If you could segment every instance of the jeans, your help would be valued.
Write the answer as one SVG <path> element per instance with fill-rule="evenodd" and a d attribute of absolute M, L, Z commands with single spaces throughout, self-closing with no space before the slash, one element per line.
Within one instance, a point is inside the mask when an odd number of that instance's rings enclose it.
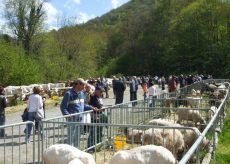
<path fill-rule="evenodd" d="M 149 107 L 155 107 L 156 103 L 155 105 L 155 99 L 158 97 L 156 96 L 150 96 L 150 102 Z"/>
<path fill-rule="evenodd" d="M 0 114 L 0 126 L 6 125 L 5 124 L 5 115 L 4 114 Z M 5 128 L 1 128 L 3 129 L 0 129 L 0 137 L 4 137 L 5 133 Z"/>
<path fill-rule="evenodd" d="M 36 112 L 28 112 L 28 121 L 34 121 L 39 123 L 41 120 L 42 119 L 37 119 L 36 116 Z M 27 124 L 26 133 L 26 141 L 29 141 L 31 133 L 32 128 L 32 124 Z M 42 129 L 42 124 L 39 124 L 39 128 Z M 41 131 L 40 132 L 41 138 L 43 138 L 43 135 Z"/>
<path fill-rule="evenodd" d="M 80 144 L 80 140 L 81 134 L 83 130 L 82 126 L 81 128 L 80 125 L 72 124 L 67 124 L 68 136 L 68 144 L 77 148 L 79 148 Z M 73 117 L 68 117 L 67 120 L 67 122 L 78 122 L 80 121 L 79 116 L 71 116 Z"/>

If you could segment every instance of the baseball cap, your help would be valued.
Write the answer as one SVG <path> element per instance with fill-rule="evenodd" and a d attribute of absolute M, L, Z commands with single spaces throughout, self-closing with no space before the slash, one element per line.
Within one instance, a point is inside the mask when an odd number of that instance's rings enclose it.
<path fill-rule="evenodd" d="M 79 78 L 73 82 L 74 85 L 79 83 L 86 84 L 87 84 L 86 80 L 85 82 L 83 78 Z"/>

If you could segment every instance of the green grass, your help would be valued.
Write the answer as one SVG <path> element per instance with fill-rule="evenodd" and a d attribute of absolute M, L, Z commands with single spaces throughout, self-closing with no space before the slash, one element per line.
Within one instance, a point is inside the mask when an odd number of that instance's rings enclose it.
<path fill-rule="evenodd" d="M 225 119 L 224 127 L 221 134 L 219 135 L 219 139 L 217 147 L 216 157 L 216 161 L 213 160 L 211 163 L 212 164 L 230 164 L 230 108 L 228 108 L 227 113 L 227 115 Z"/>

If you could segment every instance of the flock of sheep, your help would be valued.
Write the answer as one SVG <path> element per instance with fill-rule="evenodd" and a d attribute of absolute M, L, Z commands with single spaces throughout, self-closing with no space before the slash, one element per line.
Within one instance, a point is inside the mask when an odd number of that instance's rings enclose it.
<path fill-rule="evenodd" d="M 201 125 L 207 125 L 206 123 L 210 120 L 217 110 L 219 103 L 214 103 L 218 101 L 221 102 L 225 96 L 228 86 L 228 82 L 223 84 L 206 84 L 199 90 L 192 90 L 192 95 L 196 95 L 187 99 L 186 103 L 179 104 L 176 111 L 177 121 L 163 118 L 149 120 L 148 125 L 154 125 L 148 129 L 135 129 L 127 128 L 126 134 L 127 138 L 127 142 L 142 144 L 143 145 L 129 150 L 122 150 L 117 152 L 108 162 L 108 164 L 150 164 L 154 163 L 161 164 L 174 164 L 178 162 L 186 151 L 190 148 L 201 134 L 203 129 Z M 95 161 L 92 155 L 71 146 L 63 144 L 57 144 L 49 147 L 44 151 L 44 160 L 46 164 L 95 164 Z M 210 98 L 209 105 L 210 105 L 205 116 L 201 114 L 202 112 L 198 109 L 202 102 L 200 100 L 205 93 Z M 212 141 L 204 137 L 202 142 L 200 148 L 204 150 L 208 150 Z M 177 100 L 172 98 L 165 104 L 170 106 L 175 105 L 174 100 Z M 198 160 L 195 157 L 194 155 L 194 160 Z M 198 100 L 196 96 L 200 96 Z M 197 106 L 197 109 L 192 108 Z"/>
<path fill-rule="evenodd" d="M 8 86 L 4 88 L 5 94 L 7 98 L 8 102 L 11 106 L 12 103 L 14 105 L 13 101 L 20 100 L 20 101 L 25 100 L 26 96 L 27 96 L 33 93 L 33 90 L 34 86 L 39 86 L 42 90 L 44 95 L 47 94 L 50 98 L 53 95 L 59 95 L 62 90 L 68 89 L 70 88 L 65 86 L 67 85 L 64 83 L 49 83 L 47 84 L 33 84 L 26 86 L 27 85 L 19 86 Z"/>

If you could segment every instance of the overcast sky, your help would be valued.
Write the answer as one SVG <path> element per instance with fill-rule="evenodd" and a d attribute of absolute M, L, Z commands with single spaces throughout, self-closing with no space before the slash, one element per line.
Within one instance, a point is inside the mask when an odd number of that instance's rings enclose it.
<path fill-rule="evenodd" d="M 80 23 L 84 23 L 88 21 L 88 20 L 104 14 L 110 11 L 111 10 L 116 8 L 129 1 L 130 0 L 49 0 L 49 1 L 45 3 L 45 9 L 47 13 L 47 17 L 45 23 L 45 28 L 50 30 L 53 29 L 57 29 L 64 25 L 71 24 Z M 3 16 L 3 1 L 6 1 L 4 0 L 0 0 L 0 32 L 8 30 L 7 29 L 6 24 L 4 19 Z"/>

